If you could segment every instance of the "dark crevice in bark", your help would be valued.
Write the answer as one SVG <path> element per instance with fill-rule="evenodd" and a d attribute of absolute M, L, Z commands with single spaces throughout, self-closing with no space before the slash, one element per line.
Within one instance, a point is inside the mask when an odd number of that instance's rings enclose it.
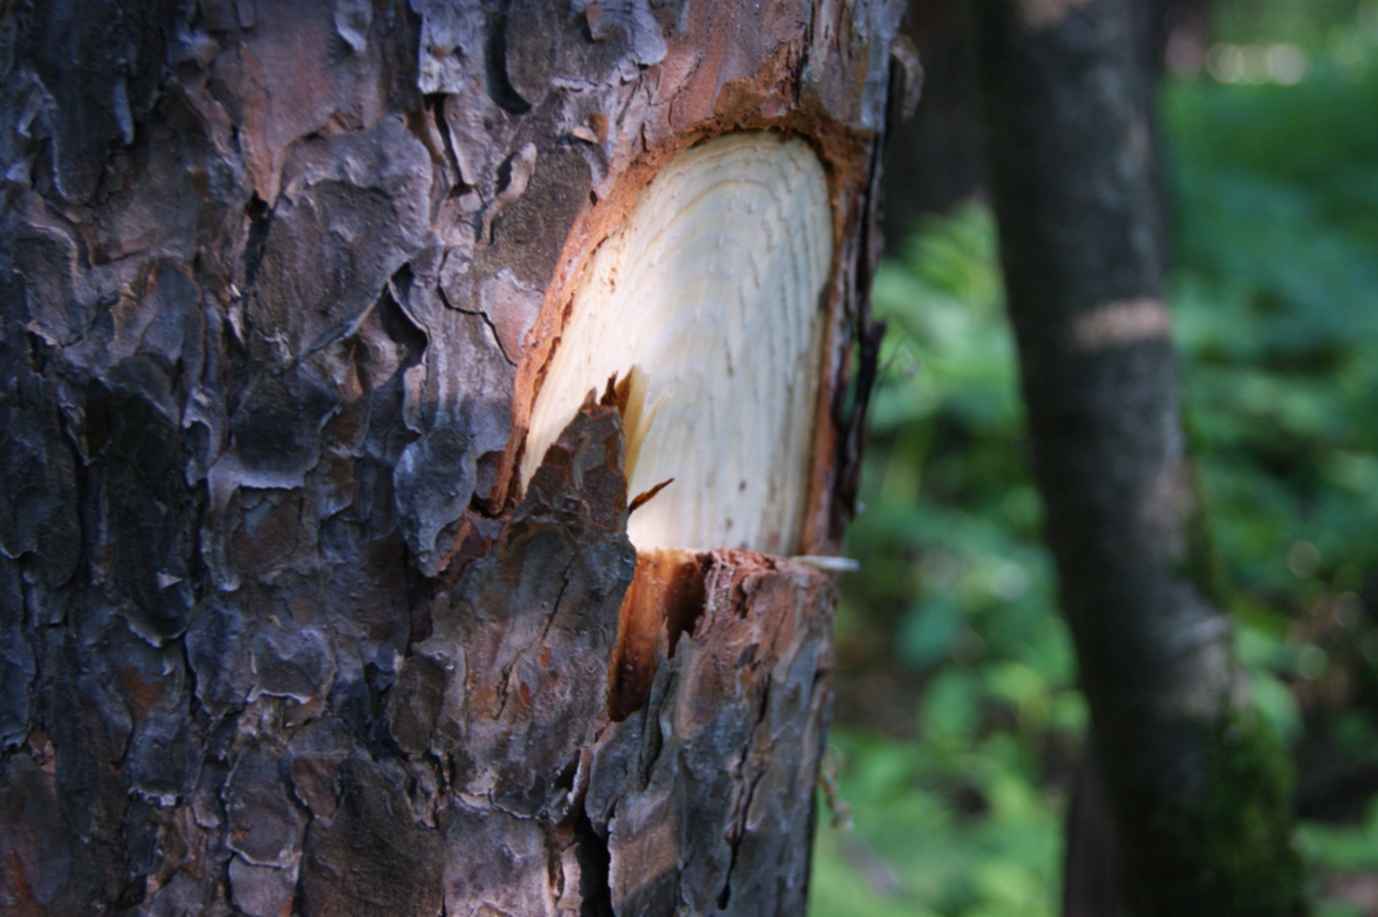
<path fill-rule="evenodd" d="M 666 607 L 666 626 L 668 637 L 668 658 L 673 659 L 681 637 L 686 634 L 692 635 L 702 617 L 706 607 L 706 562 L 703 562 L 699 577 L 692 579 L 687 594 L 676 596 L 678 600 Z"/>
<path fill-rule="evenodd" d="M 414 282 L 414 275 L 410 262 L 404 262 L 391 276 L 385 289 L 392 292 L 396 302 L 401 303 L 409 302 L 411 298 L 411 293 Z"/>
<path fill-rule="evenodd" d="M 396 741 L 389 728 L 386 712 L 387 693 L 395 686 L 395 672 L 388 671 L 371 661 L 364 665 L 363 696 L 359 699 L 364 705 L 363 709 L 358 711 L 359 718 L 355 723 L 356 738 L 367 748 L 371 757 L 378 759 L 394 758 L 398 753 Z"/>
<path fill-rule="evenodd" d="M 707 598 L 707 578 L 711 565 L 711 554 L 676 551 L 649 551 L 638 555 L 636 573 L 623 599 L 619 612 L 619 639 L 610 663 L 609 711 L 613 721 L 621 721 L 643 707 L 650 695 L 662 652 L 672 660 L 681 637 L 694 632 L 705 610 Z"/>
<path fill-rule="evenodd" d="M 29 375 L 36 379 L 46 376 L 48 361 L 47 352 L 50 346 L 48 341 L 41 335 L 32 331 L 21 336 L 25 343 L 25 353 L 27 357 L 27 367 Z"/>
<path fill-rule="evenodd" d="M 447 197 L 457 197 L 469 190 L 471 186 L 464 183 L 461 177 L 462 173 L 454 146 L 454 141 L 445 117 L 445 101 L 447 96 L 441 92 L 424 96 L 423 101 L 426 116 L 431 120 L 443 144 L 442 154 L 449 174 L 454 177 L 455 183 L 447 192 Z"/>
<path fill-rule="evenodd" d="M 242 258 L 245 289 L 241 291 L 241 295 L 247 295 L 255 285 L 264 250 L 272 220 L 272 207 L 255 194 L 246 206 L 245 215 L 249 225 L 248 235 Z"/>
<path fill-rule="evenodd" d="M 494 14 L 494 26 L 489 33 L 486 51 L 487 67 L 486 71 L 487 89 L 491 98 L 506 111 L 516 116 L 531 111 L 531 106 L 513 87 L 507 74 L 506 55 L 508 30 L 514 26 L 510 14 L 511 0 L 505 0 Z M 517 28 L 527 27 L 522 23 L 515 23 Z"/>
<path fill-rule="evenodd" d="M 407 565 L 407 581 L 408 635 L 404 655 L 411 656 L 416 645 L 429 639 L 435 633 L 435 624 L 432 611 L 432 601 L 440 588 L 438 583 L 429 580 L 417 571 L 414 565 Z"/>
<path fill-rule="evenodd" d="M 580 764 L 580 760 L 577 755 L 565 765 L 553 782 L 554 789 L 573 794 L 575 787 L 575 782 L 577 778 Z"/>
<path fill-rule="evenodd" d="M 850 385 L 839 389 L 834 413 L 841 431 L 837 447 L 840 466 L 845 472 L 838 477 L 837 488 L 838 499 L 842 506 L 855 506 L 860 487 L 861 455 L 866 426 L 866 413 L 871 401 L 871 395 L 878 375 L 880 346 L 886 327 L 884 322 L 871 322 L 859 328 L 857 333 L 856 366 Z"/>
<path fill-rule="evenodd" d="M 577 808 L 573 828 L 576 857 L 579 868 L 580 894 L 581 901 L 580 917 L 613 917 L 612 893 L 610 884 L 611 856 L 606 837 L 598 834 L 582 805 Z"/>
<path fill-rule="evenodd" d="M 364 390 L 372 393 L 384 386 L 394 377 L 404 377 L 407 371 L 424 362 L 426 350 L 430 343 L 426 330 L 420 326 L 395 294 L 391 283 L 381 291 L 379 301 L 372 307 L 389 340 L 399 343 L 403 352 L 401 359 L 395 367 L 383 367 L 387 374 L 380 373 L 375 379 L 373 365 L 367 358 L 367 350 L 361 346 L 355 348 L 355 362 Z"/>

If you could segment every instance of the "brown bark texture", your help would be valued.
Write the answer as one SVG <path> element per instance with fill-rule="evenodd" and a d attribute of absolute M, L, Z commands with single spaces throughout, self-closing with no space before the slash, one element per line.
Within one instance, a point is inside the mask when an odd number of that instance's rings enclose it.
<path fill-rule="evenodd" d="M 515 479 L 526 419 L 582 265 L 667 158 L 702 139 L 742 129 L 787 132 L 811 143 L 828 172 L 835 256 L 820 305 L 829 318 L 802 555 L 832 550 L 851 507 L 871 345 L 864 298 L 877 248 L 873 206 L 898 10 L 885 0 L 799 2 L 447 2 L 208 0 L 198 2 L 0 2 L 0 911 L 15 914 L 802 914 L 815 778 L 828 718 L 832 585 L 820 571 L 787 558 L 725 550 L 637 557 L 628 539 L 621 420 L 616 404 L 590 398 L 522 493 Z"/>
<path fill-rule="evenodd" d="M 1126 0 L 993 0 L 979 6 L 982 70 L 990 110 L 992 179 L 1010 316 L 1015 330 L 1037 482 L 1046 510 L 1046 533 L 1056 561 L 1062 606 L 1074 640 L 1080 679 L 1090 708 L 1095 767 L 1072 808 L 1066 910 L 1072 914 L 1292 914 L 1301 910 L 1301 876 L 1290 842 L 1289 775 L 1285 752 L 1244 701 L 1229 619 L 1220 607 L 1198 484 L 1184 443 L 1169 313 L 1163 299 L 1152 125 L 1141 55 L 1134 54 L 1136 5 Z"/>

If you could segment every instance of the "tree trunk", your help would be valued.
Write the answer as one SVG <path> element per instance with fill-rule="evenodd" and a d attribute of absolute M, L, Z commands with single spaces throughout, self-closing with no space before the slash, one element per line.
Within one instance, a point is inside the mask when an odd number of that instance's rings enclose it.
<path fill-rule="evenodd" d="M 22 914 L 518 914 L 803 913 L 816 768 L 828 721 L 832 587 L 825 570 L 851 509 L 864 404 L 875 355 L 865 298 L 875 254 L 874 193 L 897 11 L 884 0 L 800 3 L 383 2 L 52 3 L 0 4 L 0 310 L 0 911 Z"/>
<path fill-rule="evenodd" d="M 1181 432 L 1169 316 L 1162 301 L 1160 253 L 1155 228 L 1151 130 L 1132 43 L 1132 5 L 1125 0 L 1027 0 L 984 4 L 981 31 L 984 80 L 990 105 L 992 173 L 1011 317 L 1015 326 L 1037 478 L 1046 505 L 1047 529 L 1090 710 L 1095 752 L 1119 845 L 1126 908 L 1137 914 L 1292 914 L 1302 906 L 1299 870 L 1291 846 L 1286 760 L 1283 751 L 1241 701 L 1229 620 L 1216 606 L 1198 490 Z M 1089 890 L 1100 898 L 1094 909 L 1068 912 L 1106 914 L 1105 883 L 1076 875 L 1074 870 L 1067 891 Z M 1079 803 L 1093 807 L 1100 792 L 1093 774 Z M 1097 845 L 1075 836 L 1068 840 L 1073 858 Z"/>
<path fill-rule="evenodd" d="M 915 117 L 891 124 L 886 159 L 886 178 L 882 190 L 883 227 L 890 254 L 917 228 L 919 219 L 926 214 L 948 212 L 965 201 L 986 196 L 989 184 L 986 127 L 983 117 L 975 24 L 977 5 L 966 0 L 911 0 L 902 33 L 914 44 L 922 65 L 924 92 Z M 1162 77 L 1171 54 L 1178 69 L 1200 68 L 1207 41 L 1209 0 L 1142 0 L 1135 4 L 1137 48 L 1155 77 Z M 1157 79 L 1146 81 L 1143 89 L 1153 95 L 1157 89 Z M 1166 201 L 1166 190 L 1160 187 L 1159 194 Z"/>

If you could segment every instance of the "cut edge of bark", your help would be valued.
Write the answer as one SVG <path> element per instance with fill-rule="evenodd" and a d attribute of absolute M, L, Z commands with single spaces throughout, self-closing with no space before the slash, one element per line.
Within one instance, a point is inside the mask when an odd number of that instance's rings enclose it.
<path fill-rule="evenodd" d="M 619 610 L 618 634 L 610 664 L 609 683 L 609 715 L 615 721 L 622 720 L 646 704 L 662 652 L 671 657 L 681 635 L 692 631 L 703 613 L 707 599 L 706 578 L 711 559 L 709 554 L 678 549 L 662 549 L 637 552 L 635 572 Z"/>
<path fill-rule="evenodd" d="M 716 573 L 725 572 L 735 581 L 766 573 L 784 572 L 826 590 L 832 580 L 831 572 L 819 569 L 807 558 L 787 558 L 748 550 L 728 549 L 705 551 L 665 548 L 637 551 L 634 574 L 619 608 L 617 637 L 609 662 L 608 711 L 611 721 L 620 722 L 647 705 L 660 663 L 673 659 L 679 642 L 685 636 L 700 637 L 701 623 L 712 602 L 713 580 Z M 747 614 L 749 603 L 745 596 L 737 596 L 737 614 Z"/>

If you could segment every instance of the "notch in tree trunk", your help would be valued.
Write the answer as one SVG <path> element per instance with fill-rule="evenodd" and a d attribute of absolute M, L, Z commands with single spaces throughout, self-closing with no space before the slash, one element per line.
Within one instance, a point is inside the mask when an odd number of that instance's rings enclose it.
<path fill-rule="evenodd" d="M 621 229 L 603 241 L 584 268 L 533 409 L 521 467 L 524 480 L 533 474 L 549 443 L 572 417 L 583 394 L 612 376 L 625 375 L 629 400 L 624 414 L 629 490 L 639 495 L 671 477 L 675 482 L 631 517 L 627 531 L 637 549 L 739 547 L 779 554 L 795 553 L 805 513 L 826 316 L 823 294 L 832 260 L 832 220 L 824 170 L 812 148 L 798 139 L 761 133 L 729 135 L 696 146 L 669 160 L 641 194 Z"/>

